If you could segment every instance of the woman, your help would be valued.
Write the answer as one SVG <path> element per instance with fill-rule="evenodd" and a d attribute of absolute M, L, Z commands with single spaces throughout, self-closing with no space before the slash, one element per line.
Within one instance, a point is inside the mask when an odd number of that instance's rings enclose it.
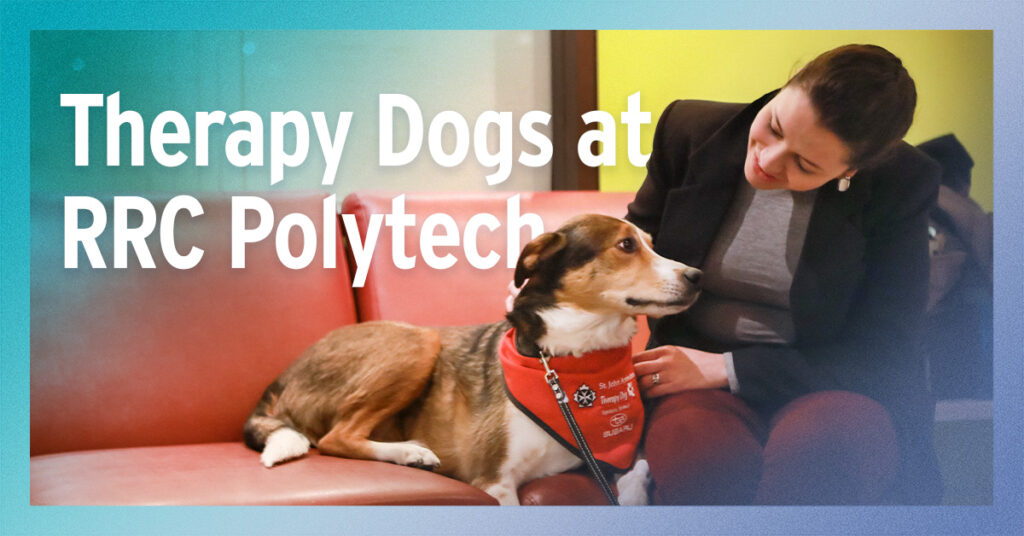
<path fill-rule="evenodd" d="M 849 45 L 829 51 L 809 63 L 782 88 L 747 105 L 686 101 L 672 103 L 659 120 L 647 177 L 629 208 L 628 218 L 653 235 L 658 253 L 704 270 L 704 293 L 691 310 L 652 322 L 649 349 L 633 357 L 642 390 L 658 401 L 650 416 L 645 449 L 654 481 L 655 502 L 682 504 L 839 504 L 892 502 L 933 503 L 942 495 L 930 437 L 933 405 L 926 388 L 924 359 L 918 350 L 918 335 L 926 301 L 928 276 L 927 213 L 937 195 L 938 167 L 902 140 L 911 123 L 916 99 L 915 85 L 897 57 L 877 46 Z"/>

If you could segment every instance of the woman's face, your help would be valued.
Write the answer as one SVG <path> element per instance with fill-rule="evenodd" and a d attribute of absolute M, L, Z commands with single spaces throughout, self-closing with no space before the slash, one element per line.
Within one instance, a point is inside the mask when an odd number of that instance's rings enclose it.
<path fill-rule="evenodd" d="M 762 108 L 754 120 L 750 129 L 744 171 L 747 180 L 756 189 L 786 189 L 796 191 L 805 191 L 815 189 L 838 177 L 852 175 L 855 171 L 849 169 L 846 163 L 850 152 L 836 135 L 819 124 L 817 114 L 804 90 L 798 87 L 786 87 Z"/>

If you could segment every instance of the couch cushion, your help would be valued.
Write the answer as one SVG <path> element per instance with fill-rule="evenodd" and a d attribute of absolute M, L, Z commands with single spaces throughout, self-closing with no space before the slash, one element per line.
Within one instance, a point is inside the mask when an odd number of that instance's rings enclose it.
<path fill-rule="evenodd" d="M 310 268 L 294 270 L 285 267 L 277 257 L 274 236 L 247 248 L 246 269 L 231 269 L 230 255 L 231 195 L 209 194 L 198 198 L 206 213 L 193 219 L 183 212 L 177 219 L 175 235 L 178 250 L 185 254 L 193 244 L 206 252 L 197 267 L 183 271 L 170 267 L 162 256 L 158 228 L 147 241 L 157 267 L 144 271 L 130 249 L 128 269 L 92 269 L 80 249 L 79 269 L 63 268 L 63 198 L 34 196 L 32 200 L 31 351 L 31 453 L 38 454 L 87 449 L 241 440 L 242 425 L 266 386 L 309 345 L 334 327 L 356 321 L 348 274 L 343 254 L 335 269 L 324 269 L 320 250 Z M 321 230 L 323 193 L 256 194 L 271 203 L 277 222 L 287 213 L 303 213 Z M 108 266 L 112 266 L 111 198 L 105 198 L 109 225 L 98 241 Z M 292 253 L 300 252 L 299 232 L 290 233 Z M 169 197 L 153 199 L 158 215 Z M 250 214 L 248 227 L 255 227 L 255 214 Z"/>
<path fill-rule="evenodd" d="M 303 458 L 268 469 L 259 464 L 258 454 L 237 443 L 209 444 L 101 450 L 37 456 L 30 459 L 31 505 L 399 505 L 496 504 L 493 498 L 472 486 L 427 471 L 380 462 L 322 456 L 313 450 Z"/>

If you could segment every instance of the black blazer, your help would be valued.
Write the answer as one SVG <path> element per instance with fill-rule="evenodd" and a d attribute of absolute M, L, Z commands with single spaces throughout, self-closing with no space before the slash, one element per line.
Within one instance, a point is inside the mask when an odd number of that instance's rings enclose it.
<path fill-rule="evenodd" d="M 905 142 L 882 164 L 856 173 L 847 192 L 839 192 L 834 180 L 819 189 L 808 226 L 804 248 L 794 274 L 790 297 L 796 341 L 790 346 L 761 344 L 727 349 L 703 339 L 689 326 L 685 312 L 652 322 L 651 346 L 671 344 L 717 351 L 731 351 L 741 397 L 753 406 L 770 411 L 805 393 L 837 389 L 862 393 L 882 403 L 891 413 L 899 439 L 901 470 L 893 500 L 904 502 L 937 502 L 941 497 L 941 486 L 931 440 L 934 405 L 926 385 L 925 360 L 918 347 L 928 290 L 929 266 L 927 216 L 937 197 L 940 172 L 938 164 Z M 658 123 L 646 179 L 629 207 L 627 218 L 651 234 L 658 253 L 699 268 L 744 176 L 743 167 L 750 125 L 758 111 L 777 93 L 771 92 L 749 105 L 700 101 L 675 101 L 665 110 Z"/>

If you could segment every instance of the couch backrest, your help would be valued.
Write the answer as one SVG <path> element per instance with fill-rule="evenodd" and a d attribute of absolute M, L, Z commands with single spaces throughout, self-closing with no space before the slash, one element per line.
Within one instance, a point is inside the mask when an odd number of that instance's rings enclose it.
<path fill-rule="evenodd" d="M 397 267 L 392 259 L 393 238 L 390 228 L 382 226 L 363 288 L 354 288 L 360 320 L 383 319 L 405 321 L 421 325 L 466 325 L 500 320 L 505 314 L 505 301 L 514 270 L 507 265 L 508 222 L 506 216 L 510 197 L 518 195 L 519 214 L 534 213 L 542 219 L 545 231 L 553 230 L 571 217 L 583 213 L 600 213 L 622 217 L 634 195 L 629 193 L 586 192 L 535 192 L 519 194 L 504 192 L 404 194 L 405 214 L 416 215 L 416 223 L 404 231 L 405 255 L 417 257 L 415 268 L 406 270 Z M 437 255 L 453 254 L 457 262 L 449 269 L 434 269 L 426 264 L 420 252 L 420 230 L 426 218 L 433 213 L 443 213 L 452 217 L 459 230 L 459 246 L 435 248 Z M 361 237 L 365 237 L 370 215 L 392 213 L 392 200 L 399 194 L 379 193 L 356 193 L 347 197 L 342 204 L 342 213 L 354 216 Z M 493 251 L 502 256 L 497 265 L 485 270 L 473 267 L 466 259 L 463 233 L 470 218 L 479 213 L 490 213 L 502 226 L 493 231 L 482 227 L 477 236 L 477 251 L 481 256 Z M 520 250 L 530 239 L 528 227 L 520 230 Z M 641 347 L 647 336 L 644 331 L 635 343 Z M 513 265 L 518 255 L 517 251 L 512 254 Z M 352 271 L 357 266 L 350 261 Z"/>
<path fill-rule="evenodd" d="M 193 244 L 206 252 L 197 267 L 183 271 L 170 267 L 161 254 L 159 227 L 147 241 L 157 267 L 143 270 L 133 252 L 129 254 L 129 269 L 113 269 L 111 198 L 104 199 L 109 224 L 99 241 L 108 269 L 91 269 L 79 246 L 79 269 L 64 269 L 64 198 L 33 196 L 31 208 L 31 451 L 33 455 L 70 450 L 240 440 L 243 423 L 265 387 L 310 344 L 336 326 L 354 322 L 356 318 L 342 243 L 336 229 L 337 269 L 323 269 L 323 253 L 319 239 L 316 259 L 306 269 L 290 270 L 277 258 L 275 235 L 247 247 L 246 269 L 230 268 L 231 195 L 197 196 L 205 211 L 199 218 L 180 213 L 174 234 L 179 252 L 185 254 Z M 286 213 L 305 214 L 321 234 L 323 193 L 256 194 L 271 204 L 277 224 Z M 300 233 L 294 229 L 289 236 L 292 255 L 301 252 Z M 169 197 L 153 200 L 158 216 Z M 256 227 L 256 215 L 250 211 L 246 227 Z"/>

